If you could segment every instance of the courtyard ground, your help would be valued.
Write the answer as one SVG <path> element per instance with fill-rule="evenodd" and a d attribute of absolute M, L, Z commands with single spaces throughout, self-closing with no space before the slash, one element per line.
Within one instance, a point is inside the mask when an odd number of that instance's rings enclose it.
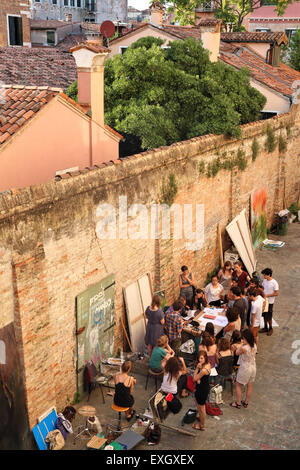
<path fill-rule="evenodd" d="M 163 428 L 160 445 L 148 447 L 146 440 L 135 449 L 144 450 L 200 450 L 204 449 L 237 450 L 300 449 L 300 282 L 300 223 L 289 224 L 288 234 L 283 237 L 271 234 L 268 238 L 285 241 L 285 246 L 274 251 L 263 249 L 257 250 L 258 272 L 267 267 L 273 268 L 273 277 L 279 282 L 279 296 L 275 301 L 273 318 L 278 322 L 279 327 L 275 328 L 273 335 L 269 337 L 264 334 L 259 334 L 259 352 L 257 356 L 257 374 L 252 396 L 248 408 L 234 409 L 229 406 L 232 398 L 229 384 L 223 394 L 224 404 L 220 406 L 224 412 L 219 421 L 207 415 L 205 432 L 193 431 L 191 425 L 185 425 L 183 429 L 194 432 L 196 436 L 192 437 Z M 135 363 L 133 372 L 137 380 L 134 393 L 136 413 L 143 413 L 149 399 L 155 392 L 154 381 L 150 380 L 146 392 L 145 387 L 147 365 L 140 362 Z M 87 404 L 96 407 L 98 417 L 103 427 L 116 417 L 111 408 L 112 397 L 105 394 L 105 405 L 98 389 L 91 393 L 90 402 L 83 401 L 76 405 L 76 409 Z M 171 424 L 180 428 L 182 416 L 188 408 L 195 408 L 192 396 L 182 399 L 183 407 L 181 413 L 170 418 Z M 78 438 L 73 446 L 73 441 L 69 436 L 64 449 L 69 450 L 84 449 L 88 438 Z M 74 427 L 85 419 L 77 414 Z"/>

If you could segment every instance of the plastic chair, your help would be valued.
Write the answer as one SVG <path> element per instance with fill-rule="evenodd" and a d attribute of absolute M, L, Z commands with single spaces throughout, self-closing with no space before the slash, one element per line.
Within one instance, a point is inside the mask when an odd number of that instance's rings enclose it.
<path fill-rule="evenodd" d="M 157 392 L 157 378 L 163 375 L 163 369 L 161 372 L 157 372 L 151 371 L 153 370 L 149 368 L 148 371 L 146 380 L 145 389 L 146 390 L 147 390 L 148 382 L 149 378 L 152 377 L 155 379 L 155 384 L 156 390 Z"/>

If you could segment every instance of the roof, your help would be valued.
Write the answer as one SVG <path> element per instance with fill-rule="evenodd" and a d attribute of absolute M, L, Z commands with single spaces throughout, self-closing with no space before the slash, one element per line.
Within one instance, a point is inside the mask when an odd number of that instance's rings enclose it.
<path fill-rule="evenodd" d="M 300 73 L 288 66 L 282 63 L 280 63 L 279 67 L 274 67 L 266 63 L 264 58 L 246 45 L 241 46 L 240 44 L 229 44 L 221 41 L 220 44 L 220 59 L 221 61 L 238 69 L 244 68 L 248 68 L 251 74 L 251 77 L 266 86 L 288 97 L 291 97 L 295 91 L 292 87 L 293 82 L 300 79 Z"/>
<path fill-rule="evenodd" d="M 19 129 L 41 110 L 46 104 L 62 91 L 60 88 L 46 87 L 31 87 L 12 85 L 4 85 L 1 90 L 0 125 L 0 146 L 16 133 Z"/>
<path fill-rule="evenodd" d="M 104 46 L 103 46 L 101 42 L 96 40 L 94 41 L 90 41 L 85 41 L 70 49 L 70 52 L 74 52 L 76 51 L 84 48 L 96 53 L 109 53 L 110 51 L 111 50 Z"/>
<path fill-rule="evenodd" d="M 48 103 L 55 97 L 58 96 L 86 115 L 86 110 L 68 96 L 64 94 L 62 88 L 46 87 L 42 87 L 15 85 L 3 85 L 0 96 L 0 149 L 2 144 L 6 142 L 25 124 L 33 117 Z M 105 129 L 119 139 L 123 139 L 123 136 L 106 124 Z"/>
<path fill-rule="evenodd" d="M 285 11 L 282 15 L 278 16 L 276 9 L 274 5 L 266 5 L 254 10 L 250 15 L 249 20 L 252 21 L 256 19 L 275 19 L 282 22 L 282 19 L 296 19 L 300 20 L 300 2 L 293 2 L 288 5 Z"/>
<path fill-rule="evenodd" d="M 30 22 L 30 27 L 32 30 L 49 29 L 57 29 L 65 26 L 69 26 L 73 24 L 77 24 L 79 23 L 75 23 L 57 20 L 47 20 L 35 19 L 31 19 Z"/>
<path fill-rule="evenodd" d="M 65 52 L 59 48 L 46 49 L 42 48 L 14 47 L 0 47 L 0 82 L 8 84 L 32 86 L 45 86 L 58 87 L 63 89 L 67 89 L 73 81 L 77 79 L 77 70 L 75 60 L 72 54 Z"/>
<path fill-rule="evenodd" d="M 100 27 L 101 25 L 96 23 L 88 22 L 81 22 L 80 24 L 82 29 L 85 30 L 100 34 Z"/>
<path fill-rule="evenodd" d="M 72 48 L 84 42 L 85 42 L 86 39 L 84 34 L 69 34 L 57 44 L 56 48 L 60 50 L 65 52 L 69 52 L 71 48 Z"/>
<path fill-rule="evenodd" d="M 225 33 L 221 33 L 221 40 L 225 42 L 232 42 L 239 43 L 237 42 L 249 43 L 253 42 L 254 43 L 270 43 L 272 44 L 276 42 L 279 46 L 282 43 L 287 44 L 288 40 L 287 35 L 283 32 L 227 32 Z"/>

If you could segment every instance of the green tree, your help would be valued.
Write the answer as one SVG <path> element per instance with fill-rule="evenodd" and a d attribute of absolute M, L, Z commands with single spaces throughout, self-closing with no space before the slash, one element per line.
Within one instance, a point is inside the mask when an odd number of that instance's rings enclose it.
<path fill-rule="evenodd" d="M 259 119 L 261 110 L 266 101 L 263 95 L 249 85 L 249 72 L 245 70 L 238 71 L 220 62 L 211 64 L 207 52 L 200 43 L 191 38 L 181 41 L 169 42 L 169 49 L 161 49 L 155 39 L 143 38 L 128 48 L 125 54 L 116 56 L 106 61 L 105 74 L 105 117 L 106 123 L 120 132 L 126 139 L 119 149 L 122 156 L 139 152 L 146 149 L 167 145 L 207 133 L 224 134 L 231 136 L 240 136 L 240 124 Z"/>
<path fill-rule="evenodd" d="M 288 49 L 288 53 L 287 53 L 289 58 L 288 61 L 289 65 L 295 69 L 295 70 L 300 71 L 300 30 L 298 29 L 295 34 L 293 34 L 289 42 Z"/>
<path fill-rule="evenodd" d="M 239 31 L 242 29 L 242 23 L 245 16 L 261 6 L 261 0 L 214 0 L 214 4 L 216 5 L 215 16 L 222 19 L 224 23 L 228 22 L 234 24 L 234 30 Z M 193 24 L 195 17 L 195 8 L 198 8 L 207 3 L 207 0 L 160 0 L 161 4 L 166 6 L 170 5 L 169 10 L 176 12 L 176 20 L 180 21 L 181 24 Z M 276 7 L 277 15 L 282 15 L 284 12 L 288 4 L 292 3 L 293 0 L 275 0 L 271 3 Z"/>

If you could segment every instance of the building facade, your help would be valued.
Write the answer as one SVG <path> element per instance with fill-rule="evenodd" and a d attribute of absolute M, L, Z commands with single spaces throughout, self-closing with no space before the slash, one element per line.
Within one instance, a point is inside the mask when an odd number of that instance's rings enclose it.
<path fill-rule="evenodd" d="M 0 5 L 0 47 L 13 46 L 24 46 L 31 47 L 30 32 L 30 17 L 29 0 L 1 0 Z"/>
<path fill-rule="evenodd" d="M 116 21 L 119 20 L 123 22 L 127 20 L 127 0 L 29 0 L 31 5 L 31 15 L 32 19 L 57 20 L 67 20 L 75 22 L 88 21 L 97 23 L 101 23 L 106 20 Z"/>

